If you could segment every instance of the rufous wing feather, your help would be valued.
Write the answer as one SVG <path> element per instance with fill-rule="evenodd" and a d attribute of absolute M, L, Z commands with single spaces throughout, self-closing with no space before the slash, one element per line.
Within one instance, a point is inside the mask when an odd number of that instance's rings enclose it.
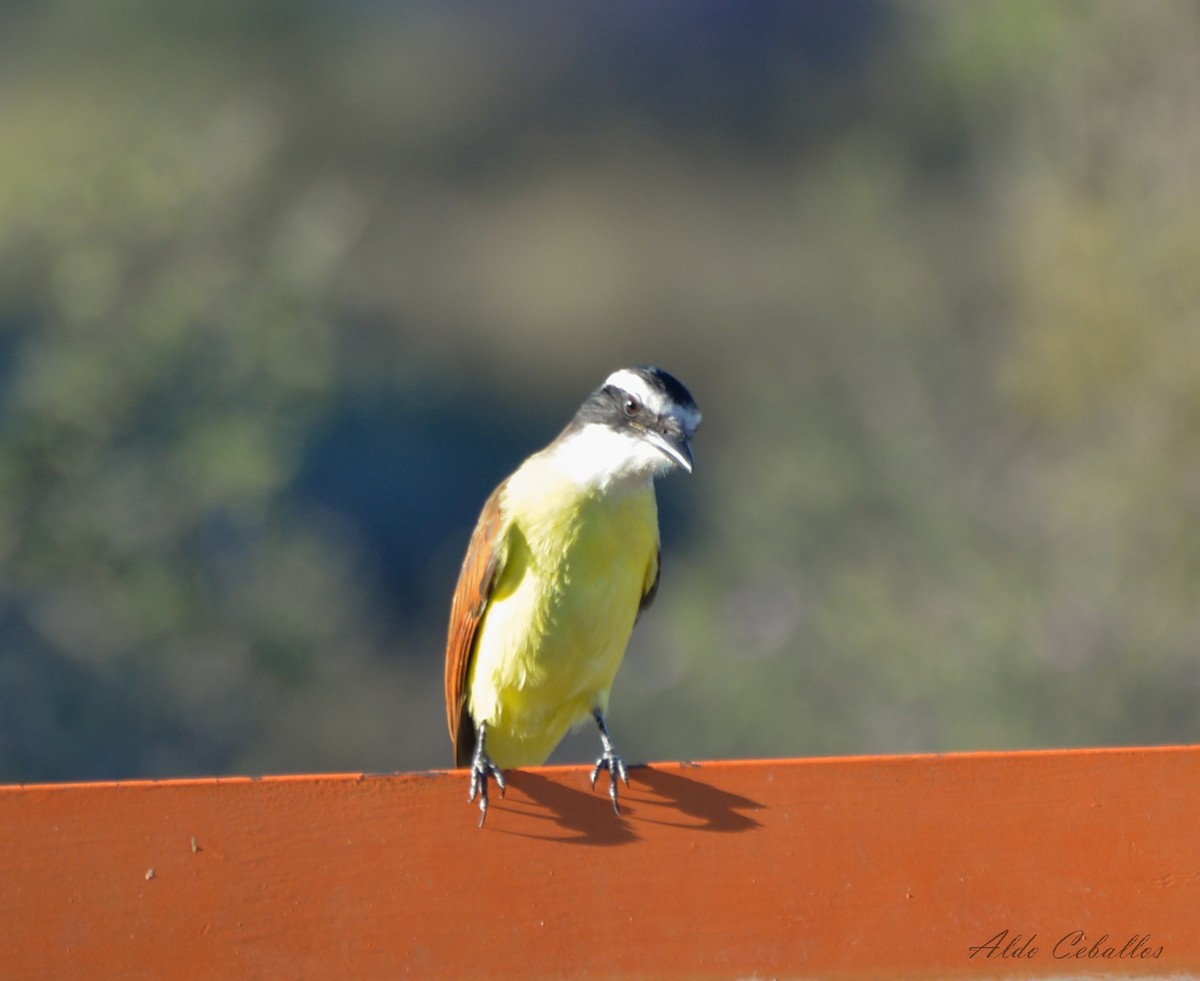
<path fill-rule="evenodd" d="M 452 603 L 445 662 L 445 688 L 448 725 L 455 752 L 456 767 L 469 766 L 474 752 L 475 724 L 467 707 L 467 682 L 477 634 L 497 576 L 500 559 L 499 541 L 504 527 L 499 498 L 505 485 L 501 484 L 491 495 L 485 503 L 471 538 L 461 570 Z"/>

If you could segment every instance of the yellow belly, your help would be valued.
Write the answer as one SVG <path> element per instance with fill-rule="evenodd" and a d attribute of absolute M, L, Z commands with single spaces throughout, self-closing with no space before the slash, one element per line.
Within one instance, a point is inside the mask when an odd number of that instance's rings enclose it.
<path fill-rule="evenodd" d="M 479 631 L 468 682 L 470 712 L 476 723 L 487 723 L 487 751 L 500 768 L 542 764 L 570 728 L 588 719 L 594 709 L 606 710 L 611 685 L 623 657 L 642 598 L 657 574 L 658 533 L 656 503 L 650 483 L 633 491 L 609 496 L 565 492 L 562 486 L 535 484 L 530 490 L 518 484 L 509 505 L 511 513 L 505 544 L 504 561 Z"/>

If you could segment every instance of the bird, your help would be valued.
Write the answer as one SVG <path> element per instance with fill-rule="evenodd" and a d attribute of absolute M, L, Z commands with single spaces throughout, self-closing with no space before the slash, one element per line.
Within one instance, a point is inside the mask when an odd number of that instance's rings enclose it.
<path fill-rule="evenodd" d="M 656 597 L 660 573 L 660 538 L 654 480 L 673 471 L 693 472 L 692 438 L 702 417 L 685 385 L 659 367 L 641 366 L 616 370 L 587 397 L 568 424 L 548 446 L 530 456 L 488 496 L 471 536 L 452 601 L 445 660 L 445 689 L 448 723 L 457 768 L 470 767 L 469 803 L 479 797 L 480 828 L 487 818 L 489 778 L 504 795 L 506 769 L 542 765 L 568 731 L 594 719 L 602 749 L 591 772 L 591 787 L 606 770 L 613 809 L 620 815 L 618 779 L 628 785 L 627 766 L 611 740 L 606 722 L 610 691 L 636 621 Z"/>

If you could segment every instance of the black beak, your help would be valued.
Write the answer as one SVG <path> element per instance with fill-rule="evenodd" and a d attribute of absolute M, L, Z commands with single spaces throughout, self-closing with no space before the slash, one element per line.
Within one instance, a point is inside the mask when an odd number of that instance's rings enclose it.
<path fill-rule="evenodd" d="M 693 472 L 694 463 L 689 436 L 674 419 L 665 419 L 653 428 L 643 429 L 646 439 L 669 459 L 689 473 Z"/>

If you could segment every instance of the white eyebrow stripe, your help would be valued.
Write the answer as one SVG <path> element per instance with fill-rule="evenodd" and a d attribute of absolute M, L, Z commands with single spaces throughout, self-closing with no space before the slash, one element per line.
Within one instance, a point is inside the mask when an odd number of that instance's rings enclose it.
<path fill-rule="evenodd" d="M 610 375 L 606 380 L 605 385 L 612 385 L 636 397 L 655 413 L 662 413 L 666 407 L 666 400 L 662 392 L 650 387 L 643 377 L 628 369 L 621 369 Z"/>

